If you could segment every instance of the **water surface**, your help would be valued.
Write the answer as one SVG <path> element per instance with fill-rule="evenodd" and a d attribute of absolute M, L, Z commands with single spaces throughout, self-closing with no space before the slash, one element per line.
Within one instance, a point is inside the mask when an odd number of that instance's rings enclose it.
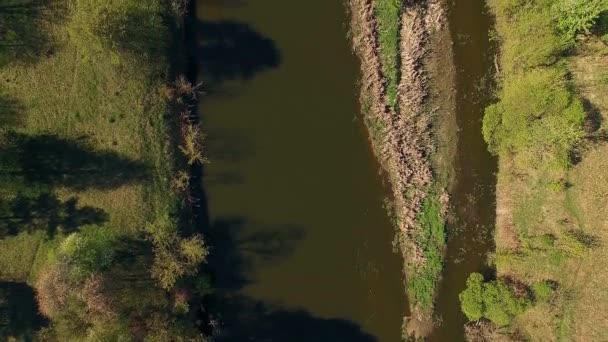
<path fill-rule="evenodd" d="M 345 7 L 341 0 L 309 0 L 305 2 L 278 0 L 200 0 L 197 9 L 197 36 L 199 69 L 206 91 L 200 107 L 211 164 L 205 167 L 204 183 L 207 196 L 210 226 L 208 234 L 214 249 L 211 264 L 218 288 L 220 320 L 224 322 L 223 341 L 399 341 L 402 319 L 406 310 L 402 284 L 402 261 L 392 250 L 393 228 L 382 205 L 386 192 L 358 114 L 357 62 L 349 47 Z"/>
<path fill-rule="evenodd" d="M 431 337 L 431 341 L 464 341 L 464 324 L 468 321 L 460 309 L 458 294 L 465 288 L 468 275 L 473 272 L 485 273 L 490 271 L 486 265 L 487 253 L 494 251 L 493 233 L 495 217 L 495 191 L 497 163 L 495 158 L 488 152 L 481 131 L 484 108 L 489 103 L 491 93 L 494 50 L 488 36 L 492 23 L 484 1 L 476 0 L 456 0 L 451 3 L 449 14 L 450 29 L 454 43 L 454 60 L 456 68 L 457 106 L 458 143 L 455 161 L 455 182 L 451 195 L 451 202 L 454 207 L 454 219 L 449 224 L 446 266 L 437 301 L 436 312 L 442 321 Z"/>

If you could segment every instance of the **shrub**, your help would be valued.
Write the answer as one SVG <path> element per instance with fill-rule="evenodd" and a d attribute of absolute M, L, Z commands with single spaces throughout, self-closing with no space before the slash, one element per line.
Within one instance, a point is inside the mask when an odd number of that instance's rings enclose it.
<path fill-rule="evenodd" d="M 112 262 L 114 254 L 113 239 L 109 233 L 96 229 L 71 234 L 63 242 L 60 247 L 59 254 L 70 266 L 71 274 L 76 278 L 83 278 L 97 271 L 100 271 L 108 268 Z"/>
<path fill-rule="evenodd" d="M 461 304 L 461 308 L 469 320 L 478 320 L 484 317 L 499 326 L 508 325 L 514 317 L 522 313 L 529 305 L 529 301 L 525 298 L 521 298 L 515 295 L 509 286 L 500 280 L 485 282 L 483 276 L 478 273 L 472 273 L 467 280 L 467 287 L 459 296 Z"/>
<path fill-rule="evenodd" d="M 478 273 L 472 273 L 467 280 L 466 284 L 466 288 L 459 296 L 462 310 L 469 320 L 474 321 L 481 319 L 484 315 L 483 298 L 483 283 L 484 279 L 482 275 Z"/>
<path fill-rule="evenodd" d="M 558 28 L 567 35 L 573 37 L 578 33 L 582 32 L 586 33 L 590 33 L 590 29 L 594 26 L 601 13 L 608 10 L 608 0 L 561 0 L 558 4 L 559 11 L 558 22 Z"/>
<path fill-rule="evenodd" d="M 499 154 L 510 152 L 524 154 L 524 159 L 532 163 L 541 162 L 552 162 L 562 166 L 567 165 L 570 149 L 583 137 L 584 131 L 582 125 L 585 117 L 585 113 L 581 102 L 573 97 L 565 84 L 564 71 L 560 68 L 538 68 L 527 72 L 518 74 L 508 78 L 504 81 L 499 102 L 487 107 L 483 122 L 483 135 L 491 151 Z"/>
<path fill-rule="evenodd" d="M 533 284 L 532 288 L 534 296 L 535 301 L 538 302 L 547 302 L 552 296 L 554 292 L 554 289 L 550 282 L 544 281 L 540 281 L 542 282 L 537 282 Z"/>

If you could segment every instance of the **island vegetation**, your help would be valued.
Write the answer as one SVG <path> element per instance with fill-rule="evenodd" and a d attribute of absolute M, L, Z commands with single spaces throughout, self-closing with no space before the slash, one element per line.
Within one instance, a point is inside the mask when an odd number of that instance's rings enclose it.
<path fill-rule="evenodd" d="M 466 327 L 468 340 L 597 341 L 608 339 L 605 316 L 608 300 L 608 274 L 602 264 L 607 258 L 608 227 L 605 215 L 608 204 L 608 144 L 606 126 L 608 106 L 605 95 L 608 91 L 608 2 L 604 0 L 555 1 L 551 0 L 520 1 L 516 0 L 489 0 L 488 4 L 496 19 L 496 39 L 500 45 L 500 53 L 496 63 L 499 86 L 495 103 L 486 108 L 483 124 L 483 135 L 491 152 L 499 156 L 499 169 L 497 191 L 496 252 L 489 258 L 496 271 L 496 277 L 485 277 L 474 272 L 469 278 L 466 289 L 460 296 L 463 311 L 471 322 Z"/>
<path fill-rule="evenodd" d="M 448 199 L 450 151 L 446 148 L 450 133 L 445 127 L 454 121 L 453 97 L 449 96 L 454 78 L 450 35 L 446 23 L 446 5 L 443 1 L 351 0 L 351 33 L 354 49 L 361 59 L 361 99 L 363 114 L 375 152 L 391 184 L 392 192 L 389 208 L 396 227 L 395 247 L 404 257 L 404 291 L 409 301 L 409 315 L 404 319 L 403 336 L 423 337 L 429 334 L 434 324 L 433 311 L 436 291 L 442 271 L 446 238 L 445 227 Z"/>
<path fill-rule="evenodd" d="M 210 292 L 208 277 L 199 272 L 210 252 L 194 222 L 191 169 L 205 163 L 200 130 L 190 108 L 196 103 L 198 87 L 179 74 L 181 66 L 170 63 L 170 54 L 180 47 L 187 1 L 135 0 L 1 0 L 0 5 L 0 161 L 0 216 L 0 279 L 3 284 L 27 284 L 33 288 L 39 311 L 36 326 L 27 326 L 15 320 L 26 320 L 4 309 L 14 291 L 0 291 L 1 340 L 76 341 L 204 341 L 209 331 L 201 299 Z"/>

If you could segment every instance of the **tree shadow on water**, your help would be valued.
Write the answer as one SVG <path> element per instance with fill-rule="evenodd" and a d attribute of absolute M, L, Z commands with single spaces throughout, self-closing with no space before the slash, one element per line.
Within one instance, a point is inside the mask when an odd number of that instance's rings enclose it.
<path fill-rule="evenodd" d="M 343 319 L 332 319 L 316 317 L 306 310 L 287 310 L 239 296 L 230 299 L 227 305 L 235 315 L 225 319 L 223 329 L 215 341 L 224 342 L 250 341 L 281 342 L 285 341 L 296 342 L 308 342 L 312 341 L 319 342 L 373 342 L 377 340 L 362 330 L 360 326 L 353 322 Z"/>
<path fill-rule="evenodd" d="M 85 139 L 68 140 L 52 135 L 27 136 L 20 134 L 9 134 L 8 142 L 0 152 L 5 160 L 3 169 L 9 176 L 22 177 L 26 184 L 38 184 L 50 186 L 63 186 L 78 190 L 89 188 L 108 189 L 131 183 L 148 179 L 148 168 L 144 163 L 130 160 L 113 151 L 95 151 Z"/>
<path fill-rule="evenodd" d="M 281 61 L 281 57 L 279 51 L 272 40 L 261 35 L 248 25 L 232 21 L 203 22 L 199 21 L 196 28 L 200 35 L 197 45 L 200 66 L 203 72 L 207 86 L 212 88 L 224 81 L 241 79 L 250 80 L 256 73 L 278 67 Z"/>
<path fill-rule="evenodd" d="M 23 194 L 19 194 L 11 200 L 4 203 L 0 206 L 0 236 L 12 235 L 16 235 L 22 232 L 32 232 L 36 230 L 45 230 L 50 238 L 53 238 L 59 229 L 65 233 L 70 233 L 76 231 L 81 227 L 87 225 L 101 225 L 108 220 L 108 214 L 101 209 L 88 206 L 79 206 L 77 197 L 73 197 L 65 201 L 58 199 L 56 195 L 49 193 L 43 193 L 36 196 L 28 196 Z"/>
<path fill-rule="evenodd" d="M 221 291 L 227 292 L 239 290 L 250 282 L 250 274 L 254 267 L 260 267 L 277 262 L 289 256 L 296 247 L 297 242 L 304 237 L 304 231 L 302 227 L 290 224 L 282 225 L 275 225 L 263 224 L 249 221 L 241 217 L 227 217 L 214 220 L 208 230 L 207 238 L 217 253 L 212 252 L 209 261 L 209 265 L 215 278 L 215 286 Z"/>
<path fill-rule="evenodd" d="M 208 266 L 214 277 L 215 293 L 212 297 L 212 312 L 217 313 L 221 325 L 219 335 L 213 340 L 223 342 L 257 341 L 280 342 L 286 341 L 295 342 L 335 342 L 339 341 L 358 342 L 371 342 L 376 340 L 366 333 L 356 324 L 344 319 L 331 319 L 316 317 L 311 313 L 304 310 L 291 310 L 249 298 L 238 292 L 253 281 L 252 272 L 259 268 L 279 263 L 293 253 L 305 233 L 303 227 L 290 224 L 265 224 L 251 221 L 239 216 L 217 218 L 208 229 L 207 239 L 216 251 L 211 253 Z"/>

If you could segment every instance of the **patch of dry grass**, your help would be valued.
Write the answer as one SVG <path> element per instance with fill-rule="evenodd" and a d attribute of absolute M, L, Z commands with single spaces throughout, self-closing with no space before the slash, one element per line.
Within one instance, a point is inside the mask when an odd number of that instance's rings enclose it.
<path fill-rule="evenodd" d="M 566 181 L 565 188 L 547 186 L 542 183 L 548 175 L 540 170 L 519 170 L 502 157 L 498 182 L 497 252 L 495 259 L 499 275 L 512 276 L 530 283 L 541 280 L 554 280 L 560 285 L 551 302 L 538 305 L 521 316 L 513 323 L 512 328 L 533 341 L 608 341 L 608 269 L 604 266 L 608 256 L 608 171 L 608 141 L 604 138 L 608 124 L 608 85 L 600 79 L 608 70 L 608 61 L 604 44 L 590 38 L 580 46 L 576 56 L 570 59 L 569 68 L 573 75 L 575 88 L 581 97 L 586 100 L 590 123 L 586 126 L 588 135 L 580 147 L 580 161 L 562 176 Z M 572 232 L 592 243 L 583 246 L 571 238 Z"/>

